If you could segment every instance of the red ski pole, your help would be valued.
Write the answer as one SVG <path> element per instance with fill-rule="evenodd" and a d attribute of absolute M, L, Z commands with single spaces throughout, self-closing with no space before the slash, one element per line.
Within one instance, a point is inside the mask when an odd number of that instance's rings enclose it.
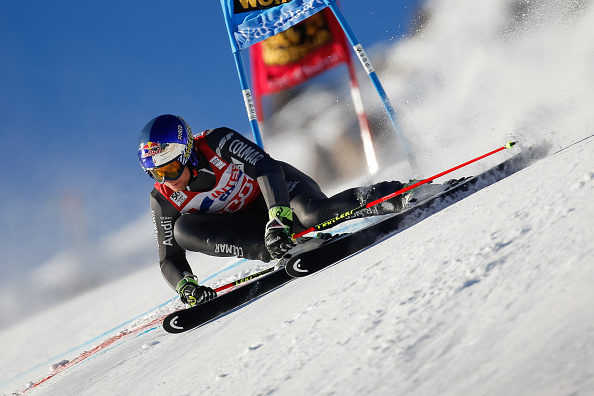
<path fill-rule="evenodd" d="M 438 178 L 489 156 L 506 149 L 512 148 L 517 142 L 509 142 L 504 146 L 478 157 L 450 169 L 418 182 L 371 202 L 337 216 L 336 217 L 299 233 L 293 234 L 293 239 L 296 239 L 311 232 L 324 230 L 333 226 L 338 221 L 357 212 L 374 206 L 397 196 L 403 193 L 430 182 Z"/>

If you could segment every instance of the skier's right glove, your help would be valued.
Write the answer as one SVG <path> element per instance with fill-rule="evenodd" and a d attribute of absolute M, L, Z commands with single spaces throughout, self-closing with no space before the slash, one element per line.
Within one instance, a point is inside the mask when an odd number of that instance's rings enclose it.
<path fill-rule="evenodd" d="M 265 236 L 265 244 L 272 258 L 279 259 L 287 252 L 296 245 L 291 236 L 293 220 L 293 213 L 290 207 L 279 206 L 278 207 L 274 207 L 269 210 L 269 221 L 266 225 Z"/>
<path fill-rule="evenodd" d="M 187 308 L 190 308 L 214 298 L 217 296 L 216 292 L 211 288 L 198 284 L 197 279 L 195 275 L 187 275 L 180 280 L 176 288 L 176 290 L 180 296 L 181 301 L 185 304 Z"/>

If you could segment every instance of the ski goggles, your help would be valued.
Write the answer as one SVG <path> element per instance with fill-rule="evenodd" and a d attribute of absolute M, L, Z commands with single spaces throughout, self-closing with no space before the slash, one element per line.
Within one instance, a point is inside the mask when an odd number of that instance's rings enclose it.
<path fill-rule="evenodd" d="M 168 164 L 157 168 L 149 169 L 147 171 L 151 177 L 159 183 L 163 184 L 167 180 L 177 180 L 182 174 L 185 168 L 185 165 L 183 165 L 177 160 L 176 160 Z"/>

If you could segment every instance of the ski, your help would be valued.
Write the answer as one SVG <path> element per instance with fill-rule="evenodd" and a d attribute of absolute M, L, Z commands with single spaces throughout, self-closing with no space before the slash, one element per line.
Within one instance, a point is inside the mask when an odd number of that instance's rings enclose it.
<path fill-rule="evenodd" d="M 527 153 L 520 153 L 474 177 L 459 179 L 447 189 L 436 194 L 420 200 L 407 209 L 383 220 L 351 233 L 338 236 L 329 240 L 314 250 L 284 255 L 285 271 L 292 277 L 304 277 L 336 263 L 373 245 L 391 236 L 405 228 L 413 225 L 477 191 L 502 179 L 522 169 L 539 155 L 538 150 L 531 150 Z"/>
<path fill-rule="evenodd" d="M 168 315 L 163 322 L 163 328 L 170 333 L 179 333 L 184 332 L 209 322 L 234 309 L 238 308 L 256 298 L 265 294 L 289 281 L 295 279 L 285 272 L 284 266 L 277 265 L 247 276 L 216 288 L 217 297 L 211 300 L 191 308 L 176 311 Z M 317 249 L 321 245 L 327 241 L 322 238 L 302 238 L 291 252 L 296 254 Z M 322 234 L 329 239 L 330 234 Z"/>
<path fill-rule="evenodd" d="M 216 298 L 192 308 L 179 310 L 164 317 L 163 328 L 170 333 L 181 333 L 195 328 L 218 318 L 234 310 L 296 278 L 308 275 L 340 261 L 382 240 L 406 226 L 414 224 L 478 190 L 504 178 L 520 170 L 537 157 L 538 151 L 529 151 L 528 155 L 521 153 L 474 177 L 458 179 L 450 184 L 446 183 L 445 189 L 427 197 L 421 197 L 408 209 L 355 232 L 328 237 L 329 233 L 319 238 L 304 238 L 305 242 L 299 244 L 280 260 L 276 268 L 269 268 L 215 289 L 219 294 Z"/>
<path fill-rule="evenodd" d="M 179 310 L 166 316 L 163 322 L 163 328 L 170 333 L 181 333 L 190 330 L 213 320 L 229 312 L 293 279 L 283 270 L 270 270 L 273 272 L 268 272 L 250 281 L 241 282 L 243 284 L 236 288 L 211 300 L 191 308 Z"/>

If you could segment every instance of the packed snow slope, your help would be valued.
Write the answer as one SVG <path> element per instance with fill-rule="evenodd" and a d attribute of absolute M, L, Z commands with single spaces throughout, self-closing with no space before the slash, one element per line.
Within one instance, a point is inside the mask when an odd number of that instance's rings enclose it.
<path fill-rule="evenodd" d="M 590 395 L 594 393 L 594 293 L 594 233 L 591 222 L 594 217 L 594 136 L 476 193 L 355 256 L 314 275 L 294 281 L 205 326 L 180 335 L 166 334 L 159 326 L 129 338 L 73 366 L 29 391 L 33 395 L 77 394 L 176 395 L 264 394 L 501 395 Z M 117 282 L 48 312 L 42 320 L 34 318 L 13 329 L 20 346 L 7 345 L 10 358 L 3 368 L 13 370 L 15 365 L 30 365 L 48 350 L 62 351 L 132 315 L 129 305 L 140 305 L 137 298 L 144 288 L 134 287 L 135 297 Z M 143 272 L 126 280 L 145 287 L 146 299 L 155 302 L 155 273 Z"/>
<path fill-rule="evenodd" d="M 9 394 L 33 383 L 27 394 L 133 394 L 295 394 L 586 395 L 594 394 L 593 236 L 594 199 L 594 116 L 594 7 L 591 1 L 530 0 L 428 0 L 428 15 L 418 33 L 392 47 L 371 49 L 379 75 L 399 115 L 403 129 L 415 150 L 418 166 L 414 169 L 400 161 L 373 179 L 429 176 L 516 139 L 521 148 L 545 141 L 553 154 L 516 174 L 473 195 L 373 247 L 315 275 L 295 281 L 214 322 L 186 334 L 171 336 L 150 322 L 178 304 L 158 272 L 149 216 L 87 250 L 63 253 L 16 285 L 2 287 L 0 304 L 18 317 L 15 324 L 0 331 L 0 391 Z M 323 94 L 314 88 L 295 100 L 278 117 L 291 134 L 268 146 L 272 155 L 313 173 L 316 164 L 303 142 L 306 135 L 330 153 L 337 145 L 337 131 L 353 129 L 337 105 L 326 106 Z M 214 276 L 230 262 L 191 257 L 197 275 L 210 285 L 241 274 L 247 263 Z M 126 272 L 133 275 L 54 306 L 57 295 Z M 373 121 L 380 124 L 381 107 L 363 86 L 364 100 Z M 511 154 L 506 152 L 468 168 L 463 174 L 474 174 Z M 43 312 L 30 317 L 27 309 L 14 302 L 15 296 Z M 361 176 L 350 185 L 367 183 L 372 178 Z"/>

